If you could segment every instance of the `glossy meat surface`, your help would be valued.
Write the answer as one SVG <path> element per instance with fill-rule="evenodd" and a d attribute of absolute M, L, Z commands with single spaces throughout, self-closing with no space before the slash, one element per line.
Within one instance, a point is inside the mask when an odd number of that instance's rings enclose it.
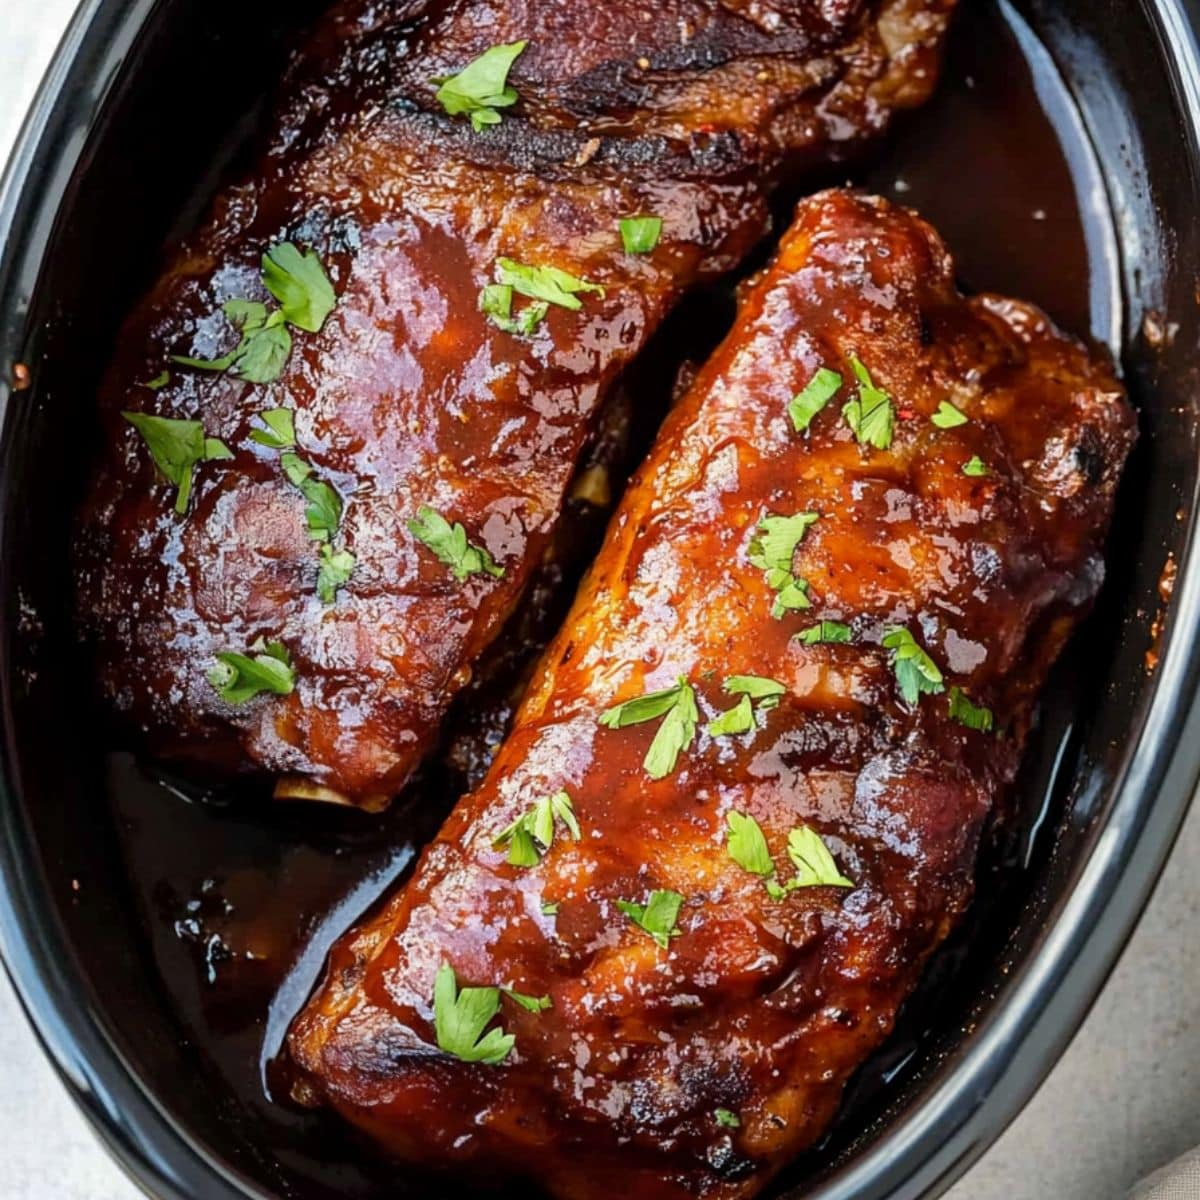
<path fill-rule="evenodd" d="M 102 692 L 159 753 L 295 776 L 363 801 L 395 792 L 431 745 L 444 711 L 520 596 L 545 547 L 606 390 L 684 287 L 731 269 L 766 229 L 765 190 L 781 172 L 835 159 L 929 93 L 952 0 L 849 0 L 772 3 L 696 0 L 592 5 L 556 0 L 463 0 L 448 3 L 342 0 L 296 60 L 271 137 L 252 180 L 227 192 L 126 325 L 101 398 L 104 456 L 80 525 L 77 580 L 84 637 L 96 648 Z M 215 359 L 238 340 L 220 306 L 231 299 L 267 300 L 259 275 L 263 251 L 285 239 L 316 252 L 331 277 L 338 304 L 320 332 L 299 332 L 280 378 L 265 384 L 170 364 L 170 355 Z M 281 474 L 279 452 L 250 439 L 263 411 L 292 407 L 299 454 L 345 503 L 337 545 L 357 558 L 351 579 L 329 606 L 317 597 L 318 549 L 305 526 L 305 499 Z M 477 297 L 502 257 L 563 269 L 604 287 L 574 311 L 554 306 L 531 338 L 502 332 L 479 310 Z M 430 79 L 456 72 L 491 45 L 528 39 L 509 79 L 520 101 L 484 133 L 440 111 Z M 200 464 L 185 516 L 121 410 L 200 420 L 234 457 Z M 245 653 L 259 639 L 283 643 L 296 670 L 295 691 L 228 705 L 206 678 L 218 652 Z M 458 581 L 407 528 L 424 504 L 462 526 L 505 572 Z M 650 255 L 624 253 L 617 219 L 642 212 L 663 217 L 663 237 Z M 143 386 L 167 367 L 171 381 L 157 391 Z"/>
<path fill-rule="evenodd" d="M 290 1034 L 303 1098 L 330 1104 L 402 1158 L 539 1180 L 553 1195 L 579 1200 L 749 1196 L 828 1126 L 849 1074 L 883 1041 L 924 963 L 969 902 L 980 830 L 1018 764 L 1034 698 L 1054 657 L 1102 582 L 1102 544 L 1120 471 L 1134 437 L 1133 415 L 1112 372 L 1030 306 L 994 296 L 960 297 L 946 248 L 920 218 L 877 199 L 830 191 L 802 204 L 773 264 L 744 290 L 736 327 L 672 414 L 612 523 L 604 548 L 481 788 L 461 802 L 403 890 L 334 949 L 324 982 Z M 464 986 L 505 986 L 552 1002 L 538 1013 L 504 1000 L 497 1021 L 516 1043 L 500 1065 L 469 1064 L 438 1050 L 431 997 L 443 962 Z M 727 850 L 726 827 L 734 811 L 760 823 L 780 882 L 793 874 L 784 849 L 795 827 L 816 831 L 853 887 L 803 886 L 778 899 Z M 696 689 L 700 728 L 667 776 L 652 782 L 643 766 L 658 721 L 608 729 L 597 720 L 610 706 L 682 680 Z M 811 608 L 771 616 L 777 590 L 749 557 L 759 521 L 800 512 L 818 513 L 794 553 L 793 574 L 808 581 Z M 536 866 L 513 866 L 494 838 L 539 798 L 562 789 L 572 798 L 582 837 L 559 830 Z M 841 411 L 856 395 L 854 357 L 895 403 L 895 435 L 886 450 L 858 444 Z M 783 684 L 779 706 L 757 710 L 751 732 L 714 738 L 704 724 L 733 703 L 720 687 L 734 673 L 765 677 Z M 892 627 L 905 627 L 942 673 L 945 691 L 906 702 L 882 639 Z M 645 903 L 655 889 L 681 894 L 677 932 L 663 948 L 625 916 L 617 901 Z M 787 407 L 823 367 L 843 376 L 841 391 L 798 434 Z M 975 730 L 950 717 L 951 687 L 994 714 L 995 732 Z M 824 620 L 849 626 L 848 642 L 806 645 L 796 635 Z M 947 400 L 967 419 L 951 428 L 930 419 Z M 963 472 L 977 456 L 987 474 Z"/>

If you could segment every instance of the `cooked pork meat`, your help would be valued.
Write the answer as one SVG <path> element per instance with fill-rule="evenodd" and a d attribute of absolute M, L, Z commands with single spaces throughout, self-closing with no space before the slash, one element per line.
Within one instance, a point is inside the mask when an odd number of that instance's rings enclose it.
<path fill-rule="evenodd" d="M 611 525 L 604 547 L 483 785 L 459 804 L 403 889 L 334 949 L 324 981 L 290 1033 L 301 1098 L 330 1105 L 401 1159 L 532 1179 L 569 1200 L 748 1197 L 827 1128 L 849 1076 L 887 1036 L 925 961 L 968 905 L 981 831 L 1017 768 L 1038 688 L 1103 579 L 1102 543 L 1135 421 L 1114 373 L 1027 303 L 956 292 L 952 260 L 934 232 L 915 215 L 870 197 L 831 191 L 804 202 L 772 265 L 744 291 L 734 329 L 670 417 Z"/>
<path fill-rule="evenodd" d="M 536 0 L 346 0 L 334 6 L 292 69 L 270 138 L 250 180 L 226 192 L 126 324 L 100 397 L 104 455 L 81 518 L 77 570 L 82 631 L 95 650 L 103 694 L 158 754 L 221 767 L 248 766 L 286 778 L 292 792 L 374 801 L 397 790 L 430 747 L 447 706 L 514 606 L 545 548 L 605 392 L 685 287 L 728 271 L 765 232 L 767 191 L 781 175 L 838 159 L 930 92 L 952 0 L 682 0 L 594 5 Z M 628 227 L 629 246 L 617 222 L 642 215 L 662 220 Z"/>

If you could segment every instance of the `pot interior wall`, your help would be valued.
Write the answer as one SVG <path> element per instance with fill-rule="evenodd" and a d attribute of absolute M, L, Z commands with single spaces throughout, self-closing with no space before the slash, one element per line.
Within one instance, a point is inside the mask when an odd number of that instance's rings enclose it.
<path fill-rule="evenodd" d="M 110 91 L 48 243 L 44 267 L 28 297 L 19 357 L 31 368 L 33 387 L 10 397 L 4 431 L 0 590 L 8 745 L 17 787 L 11 817 L 29 830 L 53 903 L 44 920 L 60 924 L 85 987 L 78 1003 L 99 1013 L 126 1062 L 190 1140 L 271 1195 L 353 1197 L 439 1194 L 445 1189 L 370 1166 L 356 1142 L 313 1117 L 290 1116 L 281 1124 L 238 1102 L 173 1007 L 129 882 L 108 797 L 114 777 L 69 617 L 70 518 L 87 473 L 95 390 L 121 317 L 155 271 L 164 241 L 196 219 L 198 202 L 238 157 L 280 63 L 286 36 L 321 8 L 320 0 L 285 6 L 214 0 L 175 0 L 158 6 Z M 1064 324 L 1115 344 L 1141 415 L 1142 439 L 1125 483 L 1111 544 L 1110 580 L 1098 609 L 1056 673 L 1017 796 L 1014 834 L 998 837 L 981 869 L 980 902 L 906 1011 L 896 1038 L 858 1079 L 831 1137 L 780 1185 L 834 1170 L 877 1139 L 935 1083 L 941 1070 L 970 1046 L 970 1030 L 1004 995 L 1104 826 L 1113 779 L 1141 723 L 1153 679 L 1145 664 L 1163 564 L 1184 545 L 1196 482 L 1196 306 L 1191 263 L 1198 261 L 1194 194 L 1180 182 L 1194 149 L 1184 140 L 1177 99 L 1148 13 L 1119 0 L 1032 0 L 1020 8 L 1067 79 L 1082 121 L 1075 146 L 1087 160 L 1071 163 L 1090 180 L 1078 199 L 1104 232 L 1121 250 L 1083 304 L 1058 286 L 1064 264 L 1048 241 L 1035 279 L 1006 277 L 1007 253 L 979 254 L 963 266 L 967 284 L 1013 290 L 1045 304 Z M 947 232 L 996 219 L 986 194 L 942 188 L 919 196 L 922 211 Z M 920 144 L 923 114 L 915 114 L 869 177 L 876 187 L 906 160 L 905 140 Z M 965 0 L 1015 29 L 1006 1 Z M 963 176 L 982 169 L 992 147 L 981 143 L 978 164 L 960 163 Z"/>

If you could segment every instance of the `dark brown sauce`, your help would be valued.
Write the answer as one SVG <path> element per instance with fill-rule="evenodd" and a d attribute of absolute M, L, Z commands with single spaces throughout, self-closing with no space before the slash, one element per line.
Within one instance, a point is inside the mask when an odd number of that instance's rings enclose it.
<path fill-rule="evenodd" d="M 196 1048 L 216 1090 L 234 1098 L 233 1115 L 260 1160 L 275 1161 L 342 1197 L 397 1196 L 396 1172 L 332 1119 L 290 1106 L 276 1060 L 289 1022 L 316 981 L 328 944 L 404 874 L 455 799 L 485 768 L 533 659 L 561 617 L 574 586 L 603 533 L 604 508 L 577 501 L 551 561 L 478 682 L 458 702 L 443 751 L 389 811 L 377 817 L 331 807 L 274 802 L 266 785 L 211 793 L 113 754 L 108 792 L 148 943 L 184 1038 Z M 952 39 L 943 86 L 932 104 L 903 123 L 877 157 L 852 180 L 917 209 L 938 228 L 956 254 L 964 287 L 1013 293 L 1043 305 L 1060 325 L 1100 344 L 1114 342 L 1120 319 L 1113 230 L 1097 168 L 1077 113 L 1049 57 L 1010 7 L 1001 2 L 965 4 Z M 680 359 L 701 354 L 730 314 L 726 296 L 692 300 L 648 350 L 594 456 L 605 464 L 614 499 L 669 400 L 671 378 Z M 839 1142 L 903 1069 L 926 1030 L 923 1005 L 956 963 L 954 946 L 940 957 L 897 1038 L 861 1073 L 833 1141 Z M 1050 833 L 1054 771 L 1025 781 L 1018 803 L 1023 840 L 995 854 L 991 869 L 1012 872 L 1028 861 L 1035 832 Z M 1039 761 L 1057 763 L 1071 729 L 1066 719 L 1046 726 Z"/>

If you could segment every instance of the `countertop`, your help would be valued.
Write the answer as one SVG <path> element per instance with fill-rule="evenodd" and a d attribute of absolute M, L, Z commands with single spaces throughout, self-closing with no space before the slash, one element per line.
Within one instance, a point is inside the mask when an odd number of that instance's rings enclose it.
<path fill-rule="evenodd" d="M 1002 1138 L 948 1195 L 953 1200 L 1118 1200 L 1137 1179 L 1200 1141 L 1200 868 L 1200 805 L 1196 805 L 1131 943 L 1081 1031 L 1036 1097 Z M 0 1200 L 134 1200 L 141 1195 L 101 1149 L 43 1058 L 6 980 L 0 972 Z M 74 5 L 74 0 L 0 0 L 0 162 L 4 161 L 32 93 Z"/>

